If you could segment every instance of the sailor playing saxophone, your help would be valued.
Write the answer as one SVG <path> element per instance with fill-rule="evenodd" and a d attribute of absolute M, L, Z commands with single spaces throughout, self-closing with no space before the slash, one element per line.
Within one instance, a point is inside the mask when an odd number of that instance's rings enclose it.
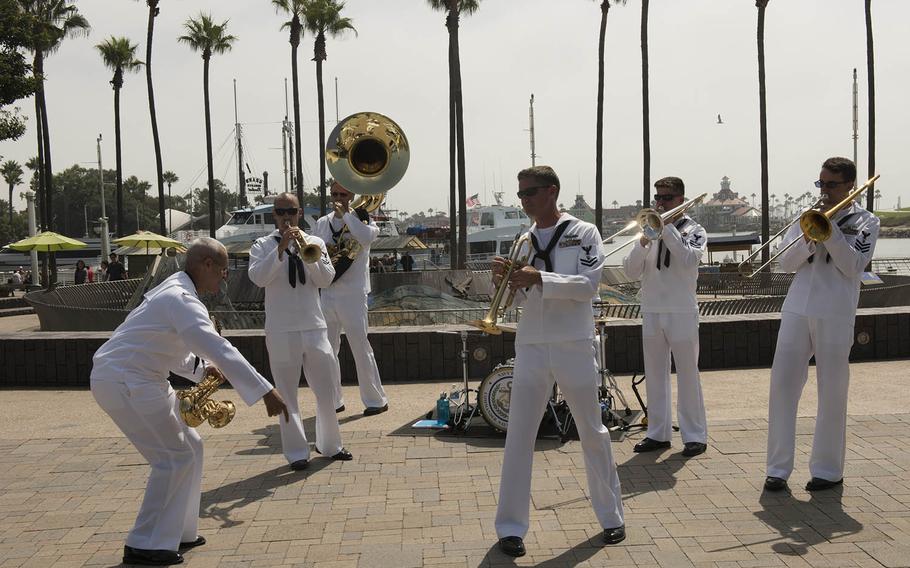
<path fill-rule="evenodd" d="M 320 298 L 327 325 L 328 337 L 334 353 L 338 355 L 340 348 L 340 335 L 343 328 L 355 363 L 361 399 L 365 409 L 362 414 L 369 416 L 388 410 L 388 399 L 382 385 L 374 353 L 368 339 L 368 318 L 367 297 L 370 291 L 370 276 L 369 272 L 370 246 L 379 236 L 379 229 L 364 210 L 350 210 L 350 201 L 355 196 L 336 181 L 331 185 L 331 196 L 336 205 L 335 211 L 318 219 L 314 235 L 340 249 L 344 243 L 356 242 L 360 249 L 352 260 L 341 257 L 335 265 L 336 273 L 334 281 L 322 291 Z M 344 403 L 340 380 L 335 386 L 335 408 L 343 411 Z"/>
<path fill-rule="evenodd" d="M 248 275 L 253 283 L 265 289 L 265 333 L 271 371 L 277 387 L 287 403 L 291 418 L 290 422 L 279 422 L 283 452 L 293 470 L 307 468 L 310 452 L 299 412 L 298 389 L 302 367 L 308 384 L 316 397 L 316 450 L 337 460 L 349 460 L 353 457 L 342 445 L 340 429 L 333 402 L 334 390 L 340 371 L 326 334 L 326 325 L 319 299 L 319 288 L 329 286 L 335 273 L 322 240 L 311 235 L 304 236 L 298 226 L 301 213 L 298 200 L 294 194 L 282 193 L 274 200 L 275 231 L 256 240 L 251 248 Z"/>
<path fill-rule="evenodd" d="M 178 550 L 205 544 L 205 539 L 197 534 L 203 461 L 203 443 L 195 429 L 188 427 L 180 417 L 177 398 L 167 379 L 170 370 L 200 381 L 205 370 L 194 353 L 211 362 L 223 372 L 244 402 L 251 405 L 262 398 L 269 416 L 288 413 L 282 397 L 243 357 L 228 341 L 218 335 L 198 294 L 205 292 L 216 293 L 227 271 L 227 255 L 223 246 L 213 239 L 205 238 L 194 241 L 187 253 L 185 271 L 176 273 L 145 294 L 143 301 L 113 333 L 94 355 L 90 386 L 94 398 L 147 461 L 151 469 L 143 501 L 134 526 L 127 536 L 123 559 L 124 563 L 168 565 L 183 562 Z"/>
<path fill-rule="evenodd" d="M 769 424 L 765 489 L 771 491 L 784 490 L 794 466 L 796 423 L 798 405 L 807 377 L 809 360 L 815 356 L 818 394 L 818 411 L 809 468 L 811 478 L 805 487 L 809 491 L 824 490 L 842 484 L 846 445 L 846 417 L 849 380 L 849 358 L 854 336 L 854 324 L 862 273 L 872 258 L 880 225 L 877 217 L 853 201 L 830 218 L 831 236 L 819 244 L 804 237 L 799 224 L 794 224 L 781 241 L 783 245 L 797 242 L 779 257 L 781 271 L 796 273 L 782 307 L 781 320 L 771 373 L 769 405 Z M 824 161 L 817 185 L 825 195 L 822 212 L 844 201 L 852 188 L 856 175 L 855 165 L 850 159 L 834 157 Z"/>
<path fill-rule="evenodd" d="M 699 319 L 696 291 L 699 264 L 708 243 L 705 229 L 685 214 L 675 219 L 667 219 L 656 243 L 642 237 L 623 262 L 627 277 L 641 280 L 642 338 L 648 412 L 648 428 L 646 438 L 634 446 L 634 452 L 646 452 L 671 447 L 672 425 L 670 372 L 671 353 L 677 369 L 677 415 L 684 448 L 682 454 L 688 457 L 706 452 L 707 431 L 706 416 L 698 369 L 699 343 L 698 329 Z M 655 182 L 655 207 L 660 214 L 683 205 L 685 188 L 683 180 L 677 177 L 666 177 Z"/>

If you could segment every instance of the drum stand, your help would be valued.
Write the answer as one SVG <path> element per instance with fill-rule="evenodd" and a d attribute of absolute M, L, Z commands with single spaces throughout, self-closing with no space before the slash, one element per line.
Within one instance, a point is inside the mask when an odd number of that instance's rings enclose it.
<path fill-rule="evenodd" d="M 606 320 L 598 319 L 596 323 L 598 339 L 597 346 L 599 358 L 598 365 L 598 371 L 600 378 L 598 389 L 598 397 L 601 405 L 604 423 L 611 430 L 616 429 L 627 432 L 633 426 L 630 421 L 632 413 L 626 398 L 617 383 L 613 374 L 606 366 Z M 638 394 L 633 378 L 633 390 L 641 403 L 641 399 Z M 622 406 L 623 410 L 619 411 L 616 406 L 617 400 Z M 642 409 L 646 408 L 642 402 Z"/>

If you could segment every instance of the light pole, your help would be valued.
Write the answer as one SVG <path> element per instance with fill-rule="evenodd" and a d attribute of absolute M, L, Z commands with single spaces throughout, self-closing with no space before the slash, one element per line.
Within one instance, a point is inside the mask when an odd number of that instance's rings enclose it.
<path fill-rule="evenodd" d="M 101 252 L 102 260 L 108 259 L 110 254 L 110 247 L 106 212 L 105 197 L 102 162 L 101 151 L 101 145 L 102 135 L 99 134 L 97 140 L 97 159 L 100 181 L 101 205 L 101 218 L 99 219 L 101 226 Z"/>

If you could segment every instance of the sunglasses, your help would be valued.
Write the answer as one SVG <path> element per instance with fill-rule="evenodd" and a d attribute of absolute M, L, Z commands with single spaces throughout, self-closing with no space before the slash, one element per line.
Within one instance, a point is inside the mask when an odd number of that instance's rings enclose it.
<path fill-rule="evenodd" d="M 539 189 L 546 188 L 550 187 L 550 185 L 540 185 L 538 186 L 534 186 L 522 189 L 517 192 L 518 199 L 521 199 L 527 197 L 532 197 L 537 194 Z"/>
<path fill-rule="evenodd" d="M 665 201 L 671 201 L 681 196 L 674 194 L 654 194 L 653 197 L 656 202 Z"/>
<path fill-rule="evenodd" d="M 293 215 L 298 214 L 299 208 L 295 207 L 285 208 L 280 208 L 276 207 L 274 210 L 274 215 L 279 216 Z"/>
<path fill-rule="evenodd" d="M 853 182 L 837 182 L 833 181 L 825 182 L 821 180 L 816 180 L 814 183 L 815 187 L 818 188 L 833 189 L 844 184 L 851 183 Z"/>

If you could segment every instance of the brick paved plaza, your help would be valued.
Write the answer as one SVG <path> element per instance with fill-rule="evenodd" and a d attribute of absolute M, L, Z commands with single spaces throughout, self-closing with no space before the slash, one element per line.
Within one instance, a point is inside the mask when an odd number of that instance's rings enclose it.
<path fill-rule="evenodd" d="M 206 446 L 201 529 L 209 544 L 186 553 L 188 567 L 358 566 L 373 567 L 524 565 L 561 566 L 715 566 L 724 568 L 774 566 L 910 566 L 910 402 L 903 361 L 860 364 L 853 367 L 846 478 L 843 488 L 811 495 L 804 491 L 813 420 L 800 417 L 796 467 L 791 494 L 763 494 L 767 369 L 705 373 L 704 381 L 709 417 L 709 451 L 696 459 L 682 459 L 678 437 L 672 449 L 658 454 L 633 454 L 632 445 L 644 435 L 637 431 L 613 446 L 623 485 L 628 537 L 620 546 L 600 547 L 600 532 L 587 498 L 580 442 L 541 438 L 535 458 L 531 528 L 527 537 L 528 555 L 516 561 L 499 553 L 493 528 L 504 438 L 440 436 L 408 428 L 430 408 L 446 383 L 390 385 L 391 412 L 376 417 L 362 418 L 355 388 L 346 387 L 349 410 L 342 415 L 342 433 L 355 461 L 335 462 L 315 456 L 306 472 L 291 472 L 280 452 L 279 434 L 260 406 L 239 409 L 237 420 L 222 431 L 200 426 Z M 103 415 L 87 391 L 1 391 L 0 404 L 0 566 L 119 566 L 125 534 L 136 516 L 148 470 L 142 458 Z M 800 415 L 814 414 L 814 381 L 810 378 Z M 305 414 L 312 417 L 312 392 L 300 389 Z"/>

